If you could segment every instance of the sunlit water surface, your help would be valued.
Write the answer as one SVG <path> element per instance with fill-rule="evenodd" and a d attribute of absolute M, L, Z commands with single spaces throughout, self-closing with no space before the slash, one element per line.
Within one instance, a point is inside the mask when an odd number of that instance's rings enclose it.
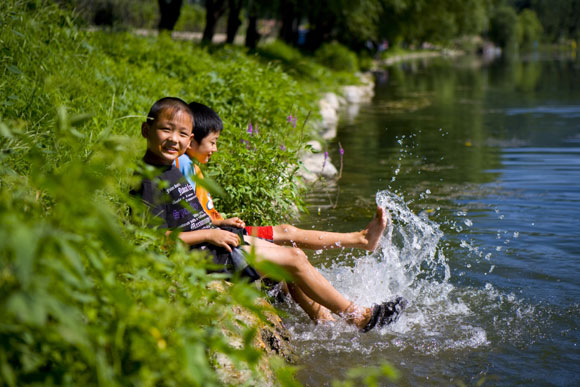
<path fill-rule="evenodd" d="M 392 219 L 379 248 L 373 255 L 351 249 L 309 253 L 311 260 L 340 291 L 360 305 L 370 305 L 401 294 L 410 301 L 407 311 L 396 324 L 364 335 L 340 322 L 315 326 L 292 303 L 284 307 L 288 312 L 287 322 L 301 357 L 300 382 L 309 385 L 328 385 L 335 379 L 342 379 L 349 368 L 375 366 L 388 362 L 400 371 L 402 384 L 474 384 L 483 381 L 489 385 L 579 385 L 580 381 L 580 163 L 580 64 L 572 58 L 550 60 L 535 57 L 509 63 L 499 62 L 483 65 L 472 60 L 417 62 L 394 67 L 379 75 L 375 99 L 353 119 L 345 116 L 330 154 L 339 165 L 338 141 L 345 150 L 342 177 L 337 183 L 321 183 L 307 198 L 311 214 L 301 219 L 300 226 L 341 231 L 361 230 L 373 215 L 375 203 L 389 210 Z"/>

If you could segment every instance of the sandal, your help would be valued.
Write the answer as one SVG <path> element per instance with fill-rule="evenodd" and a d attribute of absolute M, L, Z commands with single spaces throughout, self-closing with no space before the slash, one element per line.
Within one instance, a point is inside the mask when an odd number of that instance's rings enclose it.
<path fill-rule="evenodd" d="M 372 306 L 371 317 L 368 323 L 362 328 L 361 327 L 361 332 L 365 333 L 369 331 L 375 327 L 381 318 L 381 317 L 384 313 L 384 308 L 382 304 L 380 305 L 375 304 Z"/>
<path fill-rule="evenodd" d="M 378 323 L 379 328 L 388 325 L 397 321 L 406 308 L 407 304 L 407 300 L 401 297 L 398 297 L 393 301 L 386 302 L 382 304 L 383 308 L 383 313 L 380 320 Z"/>
<path fill-rule="evenodd" d="M 389 301 L 379 305 L 375 304 L 373 305 L 369 322 L 361 330 L 364 334 L 377 326 L 380 328 L 386 325 L 396 322 L 407 306 L 407 300 L 401 297 L 397 297 L 394 301 Z"/>

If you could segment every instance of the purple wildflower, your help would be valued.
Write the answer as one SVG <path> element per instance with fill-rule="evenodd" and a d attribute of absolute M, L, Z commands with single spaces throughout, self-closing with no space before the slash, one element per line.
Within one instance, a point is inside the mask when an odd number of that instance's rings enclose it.
<path fill-rule="evenodd" d="M 253 126 L 251 122 L 250 121 L 248 128 L 247 133 L 251 135 L 252 135 L 253 131 Z"/>
<path fill-rule="evenodd" d="M 295 127 L 296 129 L 297 122 L 297 118 L 295 115 L 294 117 L 290 114 L 287 119 L 288 124 L 289 123 L 292 123 L 294 129 Z"/>
<path fill-rule="evenodd" d="M 328 151 L 325 151 L 324 154 L 324 159 L 322 167 L 322 170 L 324 170 L 328 157 Z"/>
<path fill-rule="evenodd" d="M 284 144 L 282 144 L 281 143 L 280 148 L 282 151 L 286 151 L 286 148 Z"/>

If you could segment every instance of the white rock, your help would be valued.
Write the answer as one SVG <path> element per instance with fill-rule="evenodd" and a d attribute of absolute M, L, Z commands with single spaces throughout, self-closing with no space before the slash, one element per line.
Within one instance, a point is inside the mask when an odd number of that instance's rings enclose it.
<path fill-rule="evenodd" d="M 323 94 L 322 100 L 326 101 L 334 110 L 338 110 L 340 106 L 339 98 L 338 97 L 335 93 L 330 92 Z"/>
<path fill-rule="evenodd" d="M 308 181 L 312 181 L 316 180 L 318 176 L 323 176 L 327 178 L 331 178 L 337 175 L 338 171 L 329 158 L 324 163 L 324 153 L 319 153 L 315 154 L 311 153 L 306 155 L 302 158 L 303 168 L 298 172 L 304 179 Z"/>
<path fill-rule="evenodd" d="M 322 146 L 319 141 L 313 140 L 312 140 L 307 142 L 307 145 L 311 146 L 315 151 L 320 152 L 322 151 Z"/>
<path fill-rule="evenodd" d="M 322 117 L 322 126 L 325 131 L 332 130 L 336 131 L 336 129 L 338 122 L 338 117 L 337 110 L 332 107 L 326 100 L 320 100 L 319 103 L 320 113 Z"/>

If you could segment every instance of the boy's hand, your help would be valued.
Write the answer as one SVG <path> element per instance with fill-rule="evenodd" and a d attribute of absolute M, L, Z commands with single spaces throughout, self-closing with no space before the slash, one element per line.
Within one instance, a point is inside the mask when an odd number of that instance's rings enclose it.
<path fill-rule="evenodd" d="M 237 217 L 233 217 L 233 218 L 224 219 L 216 221 L 213 222 L 214 225 L 221 226 L 225 226 L 241 228 L 245 228 L 245 222 L 241 220 L 241 219 Z"/>
<path fill-rule="evenodd" d="M 214 245 L 225 248 L 228 252 L 232 252 L 232 248 L 230 246 L 236 247 L 240 245 L 240 239 L 238 235 L 234 233 L 223 230 L 216 229 L 212 230 L 209 239 L 208 237 L 208 242 Z"/>

